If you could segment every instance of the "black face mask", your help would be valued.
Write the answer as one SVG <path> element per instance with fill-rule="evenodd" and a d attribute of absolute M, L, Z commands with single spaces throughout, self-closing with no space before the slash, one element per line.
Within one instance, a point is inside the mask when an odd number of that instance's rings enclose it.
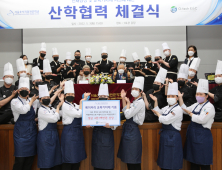
<path fill-rule="evenodd" d="M 133 64 L 138 66 L 139 64 L 139 62 L 136 62 Z"/>
<path fill-rule="evenodd" d="M 107 55 L 102 55 L 102 58 L 105 59 L 107 58 Z"/>
<path fill-rule="evenodd" d="M 44 58 L 46 55 L 47 54 L 41 53 L 40 52 L 40 56 Z"/>
<path fill-rule="evenodd" d="M 48 80 L 50 80 L 52 77 L 52 75 L 47 75 L 44 77 Z"/>
<path fill-rule="evenodd" d="M 50 99 L 42 99 L 42 104 L 48 106 L 50 103 Z"/>
<path fill-rule="evenodd" d="M 89 75 L 89 71 L 84 71 L 85 76 L 86 75 Z"/>
<path fill-rule="evenodd" d="M 180 86 L 184 86 L 185 85 L 185 81 L 179 80 L 178 81 L 178 85 Z"/>
<path fill-rule="evenodd" d="M 22 90 L 19 92 L 22 97 L 25 97 L 30 93 L 26 90 Z"/>
<path fill-rule="evenodd" d="M 75 59 L 78 59 L 76 60 L 80 59 L 80 56 L 75 56 Z"/>
<path fill-rule="evenodd" d="M 156 61 L 160 60 L 158 59 L 158 58 L 154 60 Z"/>
<path fill-rule="evenodd" d="M 160 85 L 154 84 L 153 85 L 153 89 L 156 90 L 154 91 L 159 90 Z"/>
<path fill-rule="evenodd" d="M 71 96 L 67 96 L 66 99 L 68 102 L 73 102 L 75 98 L 76 97 Z"/>
<path fill-rule="evenodd" d="M 39 87 L 37 86 L 41 85 L 44 85 L 44 82 L 35 82 L 35 86 Z"/>
<path fill-rule="evenodd" d="M 107 98 L 99 98 L 99 100 L 107 100 Z"/>
<path fill-rule="evenodd" d="M 151 59 L 151 57 L 149 57 L 145 59 L 147 60 L 145 61 L 149 62 Z"/>
<path fill-rule="evenodd" d="M 58 61 L 59 57 L 54 57 L 54 61 Z"/>

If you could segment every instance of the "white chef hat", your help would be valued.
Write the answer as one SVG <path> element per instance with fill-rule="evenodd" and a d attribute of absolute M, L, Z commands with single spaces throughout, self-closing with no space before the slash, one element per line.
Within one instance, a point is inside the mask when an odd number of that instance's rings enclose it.
<path fill-rule="evenodd" d="M 155 56 L 161 56 L 161 54 L 160 49 L 156 49 L 155 52 Z"/>
<path fill-rule="evenodd" d="M 68 59 L 72 60 L 71 53 L 72 52 L 66 52 L 66 61 Z"/>
<path fill-rule="evenodd" d="M 107 46 L 103 46 L 102 49 L 101 53 L 108 53 L 107 50 Z"/>
<path fill-rule="evenodd" d="M 144 86 L 144 77 L 140 76 L 136 77 L 135 77 L 132 87 L 133 89 L 133 87 L 138 88 L 142 90 L 143 90 Z"/>
<path fill-rule="evenodd" d="M 70 81 L 66 81 L 65 84 L 64 94 L 69 93 L 75 93 L 74 90 L 74 88 L 73 81 L 69 80 Z"/>
<path fill-rule="evenodd" d="M 133 61 L 135 61 L 139 59 L 138 55 L 135 51 L 133 54 L 132 52 Z"/>
<path fill-rule="evenodd" d="M 168 88 L 167 95 L 178 95 L 178 83 L 176 82 L 172 82 L 174 83 L 169 83 Z"/>
<path fill-rule="evenodd" d="M 30 82 L 28 77 L 20 77 L 19 80 L 19 88 L 18 89 L 22 88 L 23 87 L 28 88 L 30 91 Z"/>
<path fill-rule="evenodd" d="M 42 41 L 40 51 L 46 51 L 46 44 L 47 43 L 43 42 Z"/>
<path fill-rule="evenodd" d="M 58 52 L 57 48 L 52 48 L 52 55 L 59 55 Z"/>
<path fill-rule="evenodd" d="M 167 70 L 161 67 L 160 68 L 160 69 L 154 81 L 154 82 L 157 81 L 155 82 L 159 82 L 163 84 L 164 84 L 165 78 L 166 80 Z"/>
<path fill-rule="evenodd" d="M 215 74 L 215 75 L 220 74 L 222 74 L 222 61 L 218 60 L 217 63 Z"/>
<path fill-rule="evenodd" d="M 100 84 L 99 89 L 98 96 L 103 95 L 109 96 L 108 85 L 109 84 Z"/>
<path fill-rule="evenodd" d="M 50 72 L 52 72 L 50 64 L 48 59 L 44 59 L 43 62 L 43 73 Z"/>
<path fill-rule="evenodd" d="M 5 64 L 4 67 L 4 71 L 3 76 L 8 75 L 14 76 L 13 68 L 11 62 L 10 64 L 9 62 Z"/>
<path fill-rule="evenodd" d="M 120 56 L 121 57 L 126 57 L 126 50 L 124 49 L 122 49 Z"/>
<path fill-rule="evenodd" d="M 32 68 L 32 81 L 34 81 L 38 79 L 41 79 L 42 81 L 42 77 L 38 66 L 36 66 Z"/>
<path fill-rule="evenodd" d="M 86 48 L 85 51 L 85 56 L 91 56 L 91 48 Z"/>
<path fill-rule="evenodd" d="M 21 58 L 20 58 L 16 60 L 17 72 L 23 71 L 27 71 L 26 70 L 23 59 Z"/>
<path fill-rule="evenodd" d="M 39 98 L 40 98 L 44 97 L 49 96 L 48 88 L 46 84 L 45 85 L 41 85 L 37 86 L 39 87 Z"/>
<path fill-rule="evenodd" d="M 178 78 L 182 78 L 187 79 L 188 78 L 189 66 L 186 64 L 182 64 L 180 67 L 178 75 Z"/>
<path fill-rule="evenodd" d="M 208 93 L 209 91 L 209 87 L 208 80 L 206 79 L 199 79 L 197 88 L 196 93 L 199 93 L 197 92 L 202 93 Z"/>
<path fill-rule="evenodd" d="M 198 71 L 198 70 L 200 63 L 201 59 L 199 58 L 194 58 L 192 61 L 192 62 L 189 68 L 193 69 L 197 71 Z"/>
<path fill-rule="evenodd" d="M 166 42 L 165 41 L 162 45 L 163 50 L 170 49 L 170 48 Z"/>
<path fill-rule="evenodd" d="M 144 57 L 148 55 L 151 55 L 149 49 L 146 47 L 144 47 Z"/>

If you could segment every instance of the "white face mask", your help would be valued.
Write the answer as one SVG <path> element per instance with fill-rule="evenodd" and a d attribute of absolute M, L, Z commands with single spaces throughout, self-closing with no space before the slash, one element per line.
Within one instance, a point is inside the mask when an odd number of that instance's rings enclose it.
<path fill-rule="evenodd" d="M 20 77 L 26 77 L 27 74 L 25 73 L 20 73 Z"/>
<path fill-rule="evenodd" d="M 11 78 L 5 78 L 4 80 L 6 84 L 10 85 L 11 83 L 12 85 L 13 79 Z"/>
<path fill-rule="evenodd" d="M 176 102 L 177 101 L 176 98 L 167 98 L 167 101 L 169 105 L 174 105 Z"/>
<path fill-rule="evenodd" d="M 71 64 L 71 60 L 67 60 L 67 64 Z"/>
<path fill-rule="evenodd" d="M 24 64 L 27 64 L 28 62 L 28 60 L 23 60 Z"/>
<path fill-rule="evenodd" d="M 124 58 L 120 58 L 120 62 L 125 62 L 125 59 Z"/>
<path fill-rule="evenodd" d="M 188 55 L 191 56 L 195 55 L 194 54 L 194 52 L 192 51 L 188 51 Z"/>
<path fill-rule="evenodd" d="M 86 57 L 86 61 L 91 61 L 91 57 Z"/>
<path fill-rule="evenodd" d="M 131 94 L 133 97 L 138 97 L 139 95 L 139 91 L 135 90 L 133 90 L 132 89 Z"/>
<path fill-rule="evenodd" d="M 123 69 L 119 69 L 118 72 L 119 74 L 123 74 L 124 72 L 124 70 Z"/>
<path fill-rule="evenodd" d="M 167 49 L 164 53 L 164 54 L 167 58 L 170 54 L 170 51 L 168 50 Z"/>
<path fill-rule="evenodd" d="M 216 77 L 215 80 L 216 84 L 221 84 L 222 82 L 222 77 Z"/>
<path fill-rule="evenodd" d="M 188 72 L 188 73 L 190 77 L 191 77 L 195 76 L 195 72 L 191 71 Z"/>

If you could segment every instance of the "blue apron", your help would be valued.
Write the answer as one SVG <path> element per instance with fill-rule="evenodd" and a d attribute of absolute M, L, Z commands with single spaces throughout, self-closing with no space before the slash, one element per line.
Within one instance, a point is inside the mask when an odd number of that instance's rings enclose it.
<path fill-rule="evenodd" d="M 37 129 L 35 121 L 35 112 L 32 106 L 31 106 L 29 111 L 25 114 L 20 114 L 15 124 L 13 133 L 14 143 L 14 150 L 15 148 L 14 156 L 17 157 L 28 157 L 36 155 L 36 147 L 37 133 Z M 18 99 L 22 102 L 23 106 L 24 104 L 20 98 L 18 96 Z"/>
<path fill-rule="evenodd" d="M 201 165 L 212 165 L 213 163 L 213 140 L 212 135 L 210 129 L 206 128 L 205 129 L 202 125 L 191 121 L 190 125 L 188 127 L 186 136 L 186 140 L 184 150 L 184 159 L 185 159 L 190 162 Z M 199 112 L 195 112 L 195 108 L 196 109 L 198 105 L 196 106 L 192 112 L 192 113 L 196 115 L 200 115 L 202 108 L 210 101 L 207 101 L 202 107 Z"/>
<path fill-rule="evenodd" d="M 65 163 L 78 163 L 83 160 L 86 159 L 87 156 L 86 155 L 84 138 L 81 123 L 82 118 L 74 118 L 74 119 L 71 124 L 67 125 L 64 125 L 61 138 L 61 144 L 62 158 L 62 162 Z M 66 102 L 66 103 L 70 105 L 70 104 Z"/>
<path fill-rule="evenodd" d="M 164 169 L 182 169 L 183 165 L 183 149 L 181 136 L 178 130 L 173 127 L 172 124 L 167 125 L 163 124 L 162 123 L 162 128 L 159 133 L 160 133 L 159 151 L 158 156 L 157 162 L 158 166 Z M 173 108 L 177 107 L 179 105 L 177 104 L 166 114 L 162 114 L 162 116 L 165 116 L 169 114 Z"/>
<path fill-rule="evenodd" d="M 60 147 L 59 136 L 57 130 L 57 123 L 48 123 L 46 127 L 43 130 L 39 131 L 37 139 L 37 145 L 38 163 L 38 168 L 51 168 L 57 165 L 63 164 L 62 163 L 61 149 Z M 43 107 L 46 109 L 43 105 L 42 107 Z"/>
<path fill-rule="evenodd" d="M 96 126 L 93 130 L 92 145 L 92 166 L 96 168 L 105 169 L 114 169 L 114 140 L 113 131 L 112 129 L 100 126 Z"/>
<path fill-rule="evenodd" d="M 142 141 L 140 131 L 138 127 L 138 124 L 133 121 L 133 117 L 131 118 L 126 120 L 126 121 L 123 125 L 123 130 L 120 144 L 117 157 L 121 159 L 122 162 L 133 164 L 137 164 L 141 163 L 142 149 Z"/>

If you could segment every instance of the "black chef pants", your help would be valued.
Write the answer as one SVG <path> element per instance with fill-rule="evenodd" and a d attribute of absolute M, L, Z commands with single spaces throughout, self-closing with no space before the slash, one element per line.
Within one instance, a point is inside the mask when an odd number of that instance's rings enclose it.
<path fill-rule="evenodd" d="M 40 170 L 61 170 L 61 165 L 56 165 L 58 166 L 55 166 L 51 168 L 40 168 Z"/>
<path fill-rule="evenodd" d="M 211 169 L 210 165 L 200 165 L 192 163 L 191 164 L 191 170 L 211 170 Z"/>
<path fill-rule="evenodd" d="M 74 164 L 68 163 L 63 163 L 62 168 L 62 170 L 79 170 L 80 165 L 80 161 L 79 163 L 72 163 Z"/>
<path fill-rule="evenodd" d="M 141 164 L 140 163 L 138 164 L 128 164 L 127 162 L 127 166 L 128 170 L 141 170 Z"/>
<path fill-rule="evenodd" d="M 30 156 L 32 157 L 15 157 L 15 162 L 13 168 L 13 170 L 31 170 L 32 168 L 32 166 L 34 159 L 35 156 Z"/>

